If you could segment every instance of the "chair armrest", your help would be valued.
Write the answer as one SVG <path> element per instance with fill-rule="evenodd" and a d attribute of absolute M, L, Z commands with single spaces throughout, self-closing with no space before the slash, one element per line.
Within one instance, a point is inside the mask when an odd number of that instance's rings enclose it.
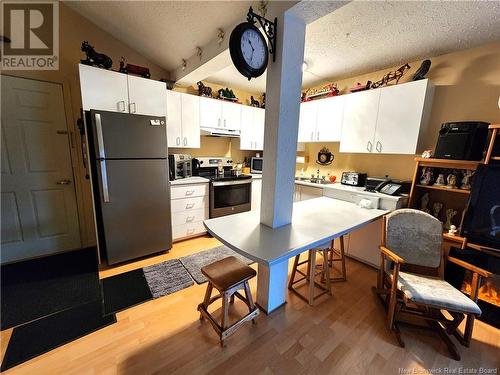
<path fill-rule="evenodd" d="M 386 256 L 396 263 L 403 264 L 405 263 L 404 259 L 400 257 L 394 253 L 384 246 L 380 245 L 379 248 L 382 254 Z"/>
<path fill-rule="evenodd" d="M 492 276 L 492 273 L 483 269 L 456 258 L 448 256 L 447 260 L 466 269 L 476 273 L 483 277 L 488 278 Z"/>

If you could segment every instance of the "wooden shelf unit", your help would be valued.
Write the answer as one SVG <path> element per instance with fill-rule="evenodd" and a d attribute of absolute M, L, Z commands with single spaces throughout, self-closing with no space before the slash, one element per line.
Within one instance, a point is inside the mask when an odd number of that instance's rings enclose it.
<path fill-rule="evenodd" d="M 451 192 L 466 194 L 470 194 L 470 190 L 461 189 L 455 188 L 449 188 L 445 186 L 425 185 L 420 184 L 416 184 L 416 187 L 419 188 L 427 189 L 440 190 Z"/>

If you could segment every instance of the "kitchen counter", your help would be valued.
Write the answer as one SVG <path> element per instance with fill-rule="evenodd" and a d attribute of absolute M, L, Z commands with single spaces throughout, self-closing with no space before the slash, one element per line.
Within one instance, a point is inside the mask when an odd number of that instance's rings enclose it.
<path fill-rule="evenodd" d="M 285 301 L 286 285 L 288 274 L 288 259 L 309 249 L 326 245 L 332 240 L 374 221 L 389 211 L 376 209 L 364 209 L 352 203 L 326 197 L 322 197 L 294 203 L 292 220 L 291 224 L 274 229 L 260 223 L 260 210 L 251 211 L 223 217 L 205 220 L 204 224 L 210 234 L 235 251 L 259 263 L 257 295 L 257 302 L 265 311 L 270 312 L 282 305 Z"/>
<path fill-rule="evenodd" d="M 183 185 L 194 184 L 207 183 L 210 181 L 206 178 L 197 176 L 192 176 L 194 177 L 189 177 L 181 179 L 170 181 L 171 186 Z"/>

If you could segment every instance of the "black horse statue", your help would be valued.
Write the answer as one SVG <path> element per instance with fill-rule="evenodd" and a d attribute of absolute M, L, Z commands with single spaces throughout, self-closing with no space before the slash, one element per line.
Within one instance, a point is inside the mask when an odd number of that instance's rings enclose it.
<path fill-rule="evenodd" d="M 198 94 L 199 96 L 212 97 L 212 88 L 208 86 L 205 86 L 200 80 L 198 83 L 197 81 L 198 90 Z"/>
<path fill-rule="evenodd" d="M 108 56 L 104 54 L 96 52 L 93 46 L 86 41 L 84 41 L 81 47 L 81 51 L 85 52 L 86 56 L 86 60 L 81 60 L 82 65 L 83 64 L 100 67 L 101 68 L 110 69 L 112 66 L 112 59 Z"/>

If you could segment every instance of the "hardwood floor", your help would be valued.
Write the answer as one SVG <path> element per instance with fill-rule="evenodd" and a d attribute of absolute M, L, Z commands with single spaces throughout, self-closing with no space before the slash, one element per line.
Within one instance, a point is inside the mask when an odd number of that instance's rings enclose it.
<path fill-rule="evenodd" d="M 333 284 L 333 298 L 322 297 L 314 308 L 290 292 L 284 307 L 269 316 L 260 313 L 256 325 L 247 324 L 227 340 L 227 347 L 219 347 L 217 336 L 207 321 L 200 322 L 196 306 L 203 298 L 206 285 L 196 285 L 165 297 L 150 301 L 117 314 L 117 323 L 54 350 L 5 372 L 9 374 L 221 374 L 227 373 L 238 374 L 366 374 L 400 374 L 399 368 L 409 369 L 410 373 L 425 373 L 419 370 L 438 368 L 491 368 L 500 366 L 500 331 L 481 322 L 476 322 L 470 349 L 458 346 L 463 358 L 459 363 L 451 359 L 444 344 L 431 332 L 403 326 L 402 334 L 406 343 L 406 349 L 400 348 L 385 326 L 383 308 L 370 291 L 376 280 L 375 270 L 356 261 L 348 260 L 347 267 L 348 282 Z M 112 268 L 101 268 L 100 277 L 106 277 L 132 269 L 193 253 L 219 244 L 217 239 L 202 237 L 175 244 L 170 253 Z M 7 330 L 2 332 L 2 358 L 11 332 Z M 243 313 L 247 310 L 241 301 L 236 301 L 234 309 Z M 256 278 L 250 284 L 255 294 Z"/>

